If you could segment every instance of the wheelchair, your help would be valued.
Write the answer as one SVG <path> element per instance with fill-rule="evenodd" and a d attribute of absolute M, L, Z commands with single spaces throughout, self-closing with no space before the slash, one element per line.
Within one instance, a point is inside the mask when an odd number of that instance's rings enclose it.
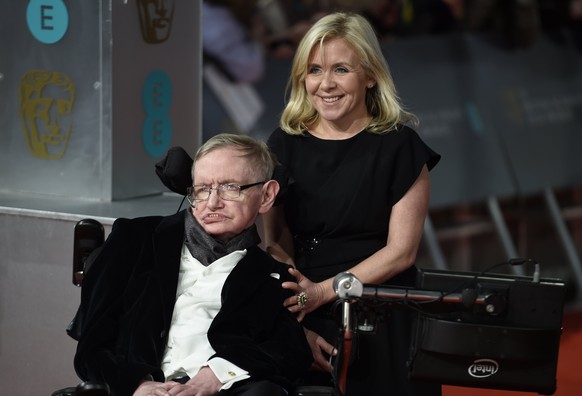
<path fill-rule="evenodd" d="M 416 313 L 408 363 L 409 379 L 419 381 L 470 387 L 535 392 L 547 395 L 554 394 L 556 387 L 556 371 L 564 305 L 565 283 L 560 279 L 540 278 L 538 262 L 533 277 L 498 274 L 490 272 L 500 265 L 519 265 L 533 263 L 531 259 L 512 259 L 506 262 L 496 264 L 479 273 L 436 270 L 419 270 L 415 288 L 386 285 L 364 285 L 353 275 L 347 272 L 338 274 L 332 283 L 342 309 L 338 319 L 339 342 L 338 357 L 334 363 L 333 386 L 318 386 L 302 385 L 292 391 L 291 396 L 345 396 L 348 369 L 352 363 L 358 333 L 372 330 L 377 320 L 395 308 L 413 309 Z M 94 219 L 82 219 L 74 228 L 73 283 L 81 287 L 84 274 L 88 272 L 104 241 L 104 230 L 102 225 Z M 166 187 L 185 198 L 187 189 L 192 183 L 190 169 L 193 161 L 183 149 L 174 146 L 156 166 L 156 173 Z M 55 391 L 51 396 L 109 396 L 107 384 L 84 383 Z M 78 322 L 75 317 L 67 328 L 67 334 L 78 340 Z"/>
<path fill-rule="evenodd" d="M 100 252 L 105 240 L 104 226 L 97 220 L 90 218 L 86 218 L 77 222 L 74 231 L 72 281 L 75 286 L 82 287 L 83 277 L 91 269 L 91 265 Z M 165 186 L 171 191 L 184 197 L 178 208 L 180 210 L 187 194 L 186 190 L 192 183 L 190 171 L 193 161 L 191 157 L 180 147 L 171 147 L 165 157 L 155 165 L 155 172 Z M 82 382 L 75 386 L 63 388 L 52 392 L 51 396 L 110 396 L 110 390 L 107 384 L 91 382 Z M 292 396 L 335 396 L 338 394 L 333 387 L 302 385 L 293 390 Z M 76 315 L 66 328 L 67 335 L 78 341 L 80 328 L 80 318 Z"/>

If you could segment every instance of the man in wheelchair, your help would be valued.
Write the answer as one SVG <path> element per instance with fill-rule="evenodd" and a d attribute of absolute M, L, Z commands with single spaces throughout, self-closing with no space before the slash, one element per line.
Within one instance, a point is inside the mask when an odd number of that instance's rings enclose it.
<path fill-rule="evenodd" d="M 279 190 L 278 182 L 270 179 L 274 169 L 274 159 L 265 145 L 247 136 L 222 134 L 212 138 L 197 151 L 192 169 L 193 187 L 188 189 L 189 208 L 167 217 L 158 216 L 116 220 L 101 251 L 84 277 L 78 319 L 80 324 L 78 344 L 74 362 L 76 373 L 85 381 L 107 383 L 113 395 L 214 395 L 274 396 L 286 394 L 311 365 L 312 355 L 301 326 L 283 304 L 288 292 L 280 286 L 283 281 L 292 279 L 287 266 L 272 259 L 258 247 L 260 240 L 254 223 L 257 216 L 269 210 Z"/>

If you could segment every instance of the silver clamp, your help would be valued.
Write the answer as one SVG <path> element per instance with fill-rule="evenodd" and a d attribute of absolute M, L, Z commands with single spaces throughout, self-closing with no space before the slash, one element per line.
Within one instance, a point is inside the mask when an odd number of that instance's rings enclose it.
<path fill-rule="evenodd" d="M 334 290 L 339 299 L 346 300 L 362 297 L 364 287 L 361 281 L 354 275 L 349 272 L 341 272 L 334 278 L 333 285 Z"/>

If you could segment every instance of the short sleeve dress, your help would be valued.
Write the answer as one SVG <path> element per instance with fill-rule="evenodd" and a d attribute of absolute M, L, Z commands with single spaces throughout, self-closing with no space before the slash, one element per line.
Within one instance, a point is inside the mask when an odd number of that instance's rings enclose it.
<path fill-rule="evenodd" d="M 316 282 L 332 277 L 352 267 L 386 245 L 388 232 L 399 232 L 388 228 L 392 206 L 400 200 L 416 180 L 425 164 L 431 169 L 439 162 L 440 156 L 424 143 L 414 130 L 406 126 L 401 126 L 396 130 L 383 134 L 374 134 L 365 130 L 346 140 L 324 140 L 307 133 L 303 135 L 289 135 L 279 128 L 272 133 L 268 140 L 268 145 L 276 156 L 281 165 L 276 176 L 282 185 L 282 191 L 279 198 L 284 207 L 287 222 L 295 240 L 295 264 L 304 275 Z M 323 319 L 330 308 L 325 306 L 304 318 L 304 324 L 333 343 L 332 337 L 337 336 L 337 323 Z M 412 267 L 389 281 L 393 284 L 413 285 L 417 269 Z M 384 394 L 364 370 L 362 381 L 374 387 L 367 395 Z M 385 390 L 401 392 L 393 394 L 422 394 L 407 391 L 394 385 Z M 385 383 L 387 378 L 385 373 L 379 373 L 377 381 Z M 402 333 L 407 333 L 408 327 L 397 326 Z M 354 394 L 363 394 L 360 386 Z"/>
<path fill-rule="evenodd" d="M 302 136 L 292 136 L 279 129 L 275 130 L 269 139 L 268 144 L 281 164 L 288 179 L 283 200 L 287 221 L 296 241 L 296 266 L 313 281 L 321 281 L 351 267 L 386 245 L 391 207 L 400 200 L 416 180 L 424 164 L 431 170 L 440 159 L 439 155 L 429 148 L 411 128 L 404 126 L 399 129 L 385 134 L 375 134 L 364 131 L 347 140 L 323 140 L 309 134 Z"/>

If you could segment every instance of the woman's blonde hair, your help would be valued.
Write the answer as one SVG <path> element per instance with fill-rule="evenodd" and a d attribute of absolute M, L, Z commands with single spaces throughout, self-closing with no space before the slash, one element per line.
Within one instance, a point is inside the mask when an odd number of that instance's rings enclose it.
<path fill-rule="evenodd" d="M 376 81 L 376 85 L 367 91 L 366 98 L 366 107 L 372 118 L 367 128 L 372 133 L 384 133 L 393 130 L 400 124 L 411 122 L 416 123 L 416 117 L 404 109 L 401 104 L 387 63 L 382 52 L 376 33 L 368 21 L 358 14 L 337 12 L 327 15 L 317 21 L 303 37 L 297 48 L 286 90 L 290 95 L 281 117 L 280 126 L 285 132 L 295 135 L 303 134 L 307 127 L 315 125 L 319 122 L 319 115 L 312 105 L 305 87 L 305 83 L 310 55 L 315 47 L 333 39 L 341 38 L 354 50 L 360 60 L 362 68 L 368 77 Z"/>

